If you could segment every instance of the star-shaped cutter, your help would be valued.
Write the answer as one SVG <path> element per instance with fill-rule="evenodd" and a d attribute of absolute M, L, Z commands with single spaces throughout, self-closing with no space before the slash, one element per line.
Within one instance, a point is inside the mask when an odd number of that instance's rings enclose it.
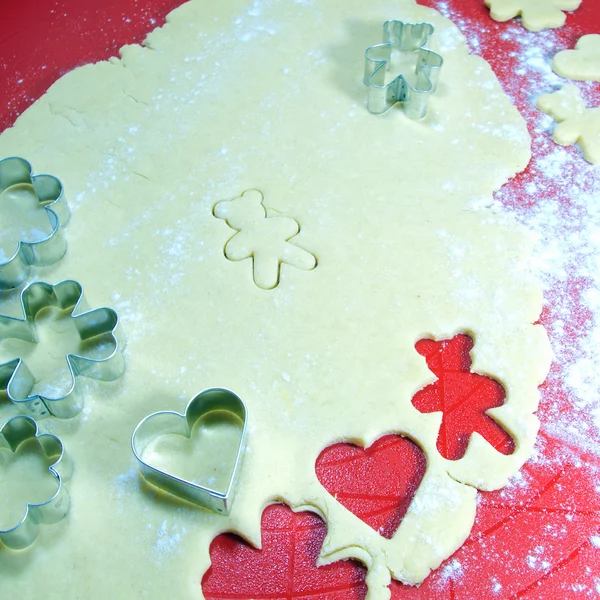
<path fill-rule="evenodd" d="M 70 218 L 70 211 L 65 196 L 62 184 L 56 177 L 47 174 L 33 175 L 33 170 L 31 164 L 23 158 L 15 157 L 11 157 L 0 160 L 0 195 L 9 188 L 18 185 L 31 185 L 39 202 L 45 209 L 52 229 L 49 235 L 35 242 L 19 241 L 17 248 L 13 255 L 4 262 L 0 261 L 0 290 L 12 289 L 19 286 L 29 277 L 32 266 L 47 266 L 55 263 L 65 255 L 67 248 L 66 238 L 62 229 L 68 222 Z"/>
<path fill-rule="evenodd" d="M 412 119 L 420 119 L 425 116 L 430 95 L 435 92 L 444 58 L 437 53 L 425 47 L 434 32 L 434 26 L 426 21 L 414 24 L 395 20 L 387 20 L 383 26 L 383 43 L 370 46 L 365 53 L 365 65 L 364 82 L 368 89 L 368 109 L 371 113 L 378 114 L 384 113 L 397 103 L 402 103 L 405 114 Z M 403 52 L 417 53 L 415 73 L 417 77 L 415 86 L 409 83 L 405 76 L 401 74 L 387 84 L 385 83 L 386 73 L 389 68 L 393 48 Z"/>
<path fill-rule="evenodd" d="M 37 539 L 40 524 L 55 524 L 67 515 L 70 507 L 70 498 L 63 484 L 64 479 L 70 477 L 72 470 L 72 465 L 65 454 L 63 445 L 60 439 L 52 434 L 40 433 L 36 422 L 32 417 L 21 415 L 9 419 L 0 429 L 0 448 L 5 448 L 15 453 L 21 444 L 30 439 L 37 439 L 46 457 L 54 462 L 47 469 L 57 482 L 57 491 L 42 503 L 27 503 L 23 516 L 18 523 L 8 529 L 0 529 L 0 539 L 8 549 L 23 549 L 29 546 Z"/>
<path fill-rule="evenodd" d="M 119 315 L 113 310 L 107 307 L 89 310 L 83 295 L 83 288 L 77 281 L 66 280 L 54 285 L 43 282 L 34 282 L 25 287 L 21 293 L 21 306 L 24 319 L 0 315 L 0 339 L 15 338 L 34 343 L 38 342 L 35 321 L 36 315 L 44 308 L 55 307 L 61 310 L 71 309 L 70 315 L 82 341 L 86 341 L 105 334 L 111 334 L 114 345 L 112 351 L 104 358 L 92 358 L 70 353 L 65 356 L 71 378 L 71 385 L 66 394 L 56 397 L 51 397 L 31 393 L 36 380 L 21 357 L 0 365 L 0 391 L 5 390 L 10 401 L 24 408 L 39 418 L 50 415 L 65 419 L 72 418 L 79 413 L 83 405 L 83 395 L 76 383 L 76 376 L 84 376 L 103 381 L 112 381 L 120 377 L 124 371 L 124 360 L 116 334 Z"/>

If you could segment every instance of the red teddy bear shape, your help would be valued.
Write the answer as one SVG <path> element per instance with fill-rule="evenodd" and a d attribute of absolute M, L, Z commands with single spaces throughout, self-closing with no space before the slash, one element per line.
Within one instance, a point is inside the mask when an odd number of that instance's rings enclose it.
<path fill-rule="evenodd" d="M 437 441 L 437 448 L 441 455 L 450 460 L 460 459 L 464 455 L 470 438 L 473 432 L 477 432 L 501 453 L 510 455 L 514 450 L 514 441 L 506 431 L 485 412 L 491 408 L 503 405 L 506 395 L 503 386 L 492 378 L 471 372 L 471 358 L 469 354 L 474 344 L 472 338 L 464 334 L 458 334 L 451 339 L 439 341 L 428 339 L 421 339 L 414 347 L 425 358 L 429 369 L 436 375 L 438 379 L 415 394 L 412 400 L 413 405 L 422 413 L 443 412 L 443 417 Z"/>

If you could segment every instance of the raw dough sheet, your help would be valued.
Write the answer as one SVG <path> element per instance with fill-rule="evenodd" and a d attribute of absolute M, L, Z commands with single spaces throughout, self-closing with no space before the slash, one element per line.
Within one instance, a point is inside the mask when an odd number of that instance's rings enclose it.
<path fill-rule="evenodd" d="M 126 341 L 127 374 L 114 384 L 86 383 L 86 405 L 81 415 L 69 421 L 46 419 L 41 428 L 60 436 L 76 467 L 68 487 L 73 504 L 67 519 L 43 531 L 27 555 L 4 553 L 0 562 L 0 592 L 25 597 L 33 584 L 52 596 L 106 597 L 116 591 L 153 597 L 201 597 L 200 579 L 209 565 L 208 544 L 219 532 L 231 530 L 259 546 L 261 510 L 274 500 L 320 513 L 329 530 L 322 551 L 323 563 L 354 556 L 368 566 L 369 599 L 387 598 L 390 577 L 415 585 L 465 540 L 474 518 L 476 490 L 502 487 L 529 456 L 537 433 L 538 388 L 549 367 L 549 346 L 538 321 L 542 294 L 527 267 L 532 240 L 512 218 L 492 208 L 492 193 L 527 165 L 530 154 L 527 127 L 483 59 L 469 55 L 459 30 L 436 12 L 407 1 L 364 3 L 353 0 L 340 9 L 335 2 L 227 3 L 221 7 L 193 1 L 170 14 L 167 25 L 149 35 L 144 47 L 126 46 L 118 59 L 81 68 L 64 76 L 0 138 L 0 156 L 19 155 L 31 161 L 36 171 L 55 174 L 64 182 L 74 214 L 68 228 L 69 253 L 58 265 L 37 272 L 40 279 L 54 283 L 70 277 L 81 282 L 91 307 L 112 306 L 118 311 Z M 204 387 L 226 386 L 244 398 L 249 412 L 247 447 L 235 505 L 228 519 L 157 497 L 140 480 L 128 443 L 137 421 L 157 409 L 183 410 L 188 399 Z M 317 481 L 313 465 L 322 448 L 343 439 L 366 445 L 388 433 L 406 434 L 425 450 L 427 473 L 396 535 L 388 541 L 336 502 Z M 506 404 L 490 412 L 515 438 L 516 452 L 505 457 L 475 434 L 463 459 L 447 462 L 435 450 L 441 414 L 421 414 L 411 405 L 411 397 L 434 378 L 413 346 L 421 337 L 448 338 L 460 331 L 474 336 L 473 371 L 495 378 L 506 388 Z M 397 107 L 381 118 L 367 112 L 362 77 L 364 49 L 381 40 L 381 24 L 388 18 L 433 22 L 437 31 L 432 44 L 446 59 L 439 87 L 424 121 L 409 121 Z M 235 233 L 215 205 L 241 196 L 246 190 L 260 190 L 265 219 L 246 215 L 245 251 L 260 252 L 267 284 L 260 287 L 251 259 L 239 260 L 224 248 Z M 305 254 L 273 242 L 257 248 L 255 229 L 277 220 L 273 237 L 299 228 L 289 243 Z M 17 293 L 6 296 L 7 310 L 18 313 Z M 17 412 L 5 401 L 0 406 L 0 421 Z M 177 543 L 161 543 L 165 527 Z M 283 259 L 275 288 L 271 271 Z"/>

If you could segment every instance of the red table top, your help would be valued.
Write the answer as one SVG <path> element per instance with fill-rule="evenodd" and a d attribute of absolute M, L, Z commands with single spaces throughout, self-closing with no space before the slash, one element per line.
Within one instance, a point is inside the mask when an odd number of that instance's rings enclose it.
<path fill-rule="evenodd" d="M 496 200 L 539 233 L 549 250 L 543 255 L 546 304 L 541 320 L 548 330 L 557 357 L 543 389 L 539 414 L 542 424 L 535 454 L 509 486 L 498 492 L 480 494 L 476 522 L 468 541 L 418 588 L 392 583 L 391 598 L 556 598 L 600 596 L 600 394 L 597 371 L 599 347 L 595 324 L 600 314 L 599 289 L 600 267 L 600 224 L 600 200 L 600 166 L 588 166 L 575 146 L 558 155 L 550 138 L 552 122 L 536 110 L 531 97 L 557 88 L 548 67 L 556 50 L 572 48 L 581 34 L 600 33 L 600 4 L 586 0 L 561 29 L 534 33 L 525 31 L 517 20 L 502 24 L 492 21 L 482 0 L 428 0 L 422 3 L 439 8 L 460 26 L 472 50 L 487 59 L 526 120 L 533 138 L 533 159 L 530 166 L 497 194 Z M 166 14 L 182 2 L 176 0 L 23 0 L 4 5 L 0 38 L 0 70 L 5 84 L 0 88 L 0 131 L 7 127 L 60 76 L 75 67 L 116 55 L 120 45 L 141 42 L 147 32 L 163 23 Z M 355 562 L 342 562 L 319 568 L 314 565 L 327 527 L 315 514 L 293 512 L 280 504 L 265 509 L 262 522 L 263 550 L 253 549 L 234 536 L 222 535 L 211 544 L 212 567 L 200 583 L 208 599 L 363 599 L 366 592 L 364 567 Z M 403 438 L 388 435 L 366 450 L 342 444 L 324 450 L 315 467 L 321 483 L 347 507 L 388 538 L 395 531 L 425 470 L 425 462 L 418 447 Z M 437 447 L 447 458 L 459 458 L 471 432 L 478 431 L 502 452 L 510 453 L 514 445 L 509 435 L 483 413 L 503 400 L 503 389 L 491 379 L 470 372 L 470 338 L 460 336 L 440 344 L 421 342 L 416 347 L 441 381 L 420 392 L 412 401 L 420 411 L 444 410 L 444 421 Z M 600 105 L 600 84 L 579 84 L 590 107 Z"/>

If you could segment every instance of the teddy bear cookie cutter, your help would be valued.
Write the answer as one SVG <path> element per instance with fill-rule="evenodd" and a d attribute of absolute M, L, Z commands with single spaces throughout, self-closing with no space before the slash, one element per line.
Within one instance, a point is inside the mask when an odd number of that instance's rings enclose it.
<path fill-rule="evenodd" d="M 8 157 L 0 161 L 0 196 L 11 188 L 19 186 L 30 186 L 40 206 L 44 208 L 50 223 L 51 232 L 38 240 L 30 241 L 23 239 L 18 241 L 17 248 L 11 256 L 6 259 L 0 258 L 0 290 L 6 290 L 15 288 L 22 284 L 29 276 L 33 266 L 48 266 L 60 260 L 67 252 L 67 244 L 63 229 L 70 219 L 70 210 L 67 203 L 62 183 L 55 176 L 44 174 L 34 175 L 32 165 L 21 157 Z"/>
<path fill-rule="evenodd" d="M 417 120 L 423 118 L 426 113 L 430 95 L 436 91 L 441 69 L 444 61 L 441 55 L 425 47 L 434 32 L 434 26 L 430 23 L 422 22 L 414 24 L 395 20 L 388 20 L 383 25 L 383 43 L 370 46 L 365 53 L 364 83 L 368 88 L 368 110 L 375 114 L 386 113 L 395 103 L 402 103 L 404 112 L 410 119 Z M 389 69 L 393 50 L 418 54 L 415 68 L 416 80 L 414 85 L 410 83 L 406 76 L 402 73 L 389 82 L 385 83 L 386 73 Z"/>
<path fill-rule="evenodd" d="M 207 388 L 190 400 L 183 414 L 172 411 L 161 411 L 150 414 L 139 423 L 132 434 L 131 443 L 132 450 L 144 479 L 154 486 L 172 495 L 225 516 L 230 513 L 237 481 L 244 454 L 244 443 L 246 434 L 247 412 L 245 404 L 239 396 L 226 388 Z M 230 472 L 227 487 L 222 491 L 173 474 L 152 464 L 151 460 L 144 458 L 145 450 L 152 441 L 162 435 L 169 434 L 178 434 L 190 439 L 195 424 L 209 414 L 219 411 L 224 412 L 240 420 L 242 425 L 234 462 Z"/>

